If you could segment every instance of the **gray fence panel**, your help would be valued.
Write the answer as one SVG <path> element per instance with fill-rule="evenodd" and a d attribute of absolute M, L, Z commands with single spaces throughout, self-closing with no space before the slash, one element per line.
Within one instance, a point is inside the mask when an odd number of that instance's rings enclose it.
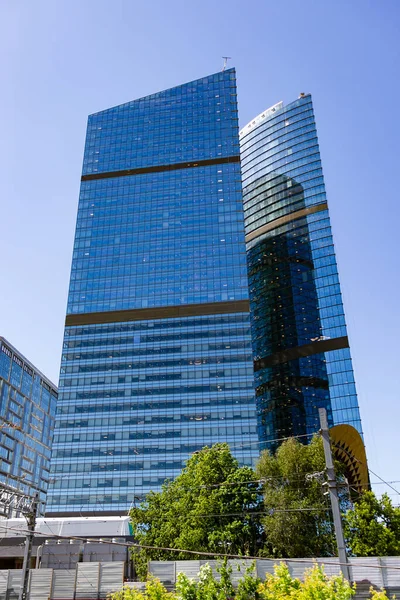
<path fill-rule="evenodd" d="M 183 565 L 190 564 L 191 562 L 198 563 L 198 566 L 200 561 L 181 561 L 177 562 L 173 561 L 149 561 L 149 570 L 151 574 L 152 574 L 162 582 L 168 582 L 175 583 L 175 566 L 181 570 L 181 562 Z M 199 569 L 199 565 L 198 567 L 197 572 Z"/>
<path fill-rule="evenodd" d="M 77 563 L 76 591 L 75 598 L 95 599 L 98 598 L 99 583 L 100 567 L 100 563 Z"/>
<path fill-rule="evenodd" d="M 384 587 L 391 587 L 395 588 L 400 587 L 400 557 L 383 557 L 379 559 L 382 566 L 385 567 L 383 571 Z M 392 569 L 389 567 L 395 567 L 398 569 Z"/>
<path fill-rule="evenodd" d="M 29 593 L 29 600 L 47 600 L 51 597 L 52 581 L 53 569 L 40 569 L 36 570 L 30 570 Z"/>
<path fill-rule="evenodd" d="M 18 600 L 19 593 L 21 584 L 22 574 L 22 570 L 9 570 L 8 583 L 7 600 Z"/>
<path fill-rule="evenodd" d="M 274 571 L 274 562 L 269 560 L 262 559 L 258 559 L 256 562 L 256 568 L 257 576 L 263 580 L 264 580 L 267 574 L 275 572 Z"/>
<path fill-rule="evenodd" d="M 54 570 L 53 575 L 51 598 L 55 600 L 64 599 L 73 599 L 74 597 L 76 576 L 76 569 L 61 569 L 59 570 Z"/>
<path fill-rule="evenodd" d="M 228 565 L 232 568 L 231 579 L 234 586 L 238 585 L 239 580 L 243 578 L 246 574 L 246 570 L 253 565 L 254 561 L 248 560 L 240 560 L 232 559 L 228 561 Z M 254 577 L 256 573 L 256 571 L 254 568 L 253 575 Z"/>
<path fill-rule="evenodd" d="M 197 580 L 200 569 L 201 564 L 204 564 L 204 561 L 196 560 L 191 560 L 187 561 L 176 561 L 175 566 L 175 577 L 177 577 L 180 572 L 184 573 L 188 578 Z"/>
<path fill-rule="evenodd" d="M 387 557 L 383 558 L 371 557 L 357 557 L 348 559 L 352 566 L 350 570 L 353 581 L 359 582 L 364 581 L 378 587 L 396 588 L 400 587 L 400 557 Z M 310 568 L 316 563 L 324 566 L 325 573 L 329 576 L 341 574 L 338 557 L 330 557 L 328 558 L 320 558 L 301 561 L 290 560 L 275 560 L 257 559 L 256 564 L 256 572 L 258 577 L 265 580 L 266 574 L 275 572 L 273 566 L 285 561 L 292 576 L 303 580 L 305 571 Z M 190 578 L 197 580 L 200 566 L 208 563 L 218 577 L 216 570 L 219 563 L 214 560 L 191 560 L 187 561 L 150 561 L 148 570 L 162 581 L 175 583 L 176 579 L 173 573 L 174 566 L 176 576 L 181 572 L 186 574 Z M 228 562 L 232 567 L 232 580 L 234 584 L 245 574 L 246 566 L 251 565 L 251 561 L 232 560 Z M 376 568 L 380 566 L 384 569 Z M 393 569 L 395 566 L 399 570 Z M 240 571 L 237 570 L 240 565 Z"/>
<path fill-rule="evenodd" d="M 324 570 L 327 575 L 329 576 L 336 575 L 340 575 L 341 571 L 339 563 L 339 558 L 337 557 L 331 557 L 324 559 L 320 558 L 315 561 L 321 566 L 324 566 Z M 325 564 L 327 560 L 329 564 Z M 312 565 L 307 565 L 310 566 Z"/>
<path fill-rule="evenodd" d="M 379 588 L 383 586 L 383 579 L 381 569 L 373 568 L 380 565 L 377 557 L 354 557 L 350 559 L 351 565 L 350 569 L 352 580 L 356 582 L 367 581 Z"/>
<path fill-rule="evenodd" d="M 124 584 L 124 570 L 125 566 L 124 562 L 107 562 L 105 563 L 100 563 L 100 573 L 99 596 L 101 598 L 106 598 L 108 594 L 121 590 Z"/>
<path fill-rule="evenodd" d="M 6 600 L 7 589 L 8 577 L 8 570 L 0 570 L 0 600 Z"/>
<path fill-rule="evenodd" d="M 305 570 L 312 567 L 312 563 L 305 563 L 287 560 L 288 561 L 285 561 L 288 566 L 291 576 L 302 580 L 304 577 Z M 277 564 L 278 564 L 283 561 L 277 561 L 276 565 Z"/>
<path fill-rule="evenodd" d="M 132 588 L 133 589 L 142 591 L 145 590 L 145 586 L 146 586 L 145 582 L 127 581 L 129 582 L 125 582 L 124 587 Z"/>
<path fill-rule="evenodd" d="M 123 587 L 125 562 L 121 561 L 116 562 L 78 563 L 77 569 L 46 569 L 32 570 L 30 576 L 30 600 L 74 600 L 105 599 L 109 593 L 115 592 Z M 360 593 L 368 590 L 369 584 L 387 588 L 389 592 L 399 594 L 400 586 L 400 557 L 360 557 L 350 559 L 353 579 L 358 582 L 364 581 L 366 585 L 359 585 Z M 218 561 L 150 561 L 149 566 L 150 572 L 164 582 L 176 583 L 176 573 L 183 572 L 190 578 L 197 579 L 201 565 L 208 562 L 215 572 Z M 0 600 L 18 600 L 22 571 L 18 570 L 0 570 Z M 252 561 L 232 560 L 228 562 L 232 569 L 232 579 L 234 584 L 244 575 L 246 568 Z M 272 573 L 274 564 L 281 562 L 258 559 L 257 564 L 257 575 L 264 580 L 267 573 Z M 289 569 L 293 576 L 303 579 L 305 570 L 311 565 L 307 562 L 297 562 L 288 560 Z M 328 576 L 339 572 L 338 558 L 319 559 L 317 563 L 325 565 L 325 571 Z M 136 582 L 126 582 L 127 586 L 141 589 L 144 584 Z M 326 565 L 326 561 L 337 564 Z"/>

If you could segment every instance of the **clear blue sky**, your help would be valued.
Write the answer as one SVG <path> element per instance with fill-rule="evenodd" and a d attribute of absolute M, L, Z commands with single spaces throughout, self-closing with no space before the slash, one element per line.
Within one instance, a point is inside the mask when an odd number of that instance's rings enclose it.
<path fill-rule="evenodd" d="M 397 244 L 400 238 L 398 188 L 400 121 L 395 106 L 400 90 L 400 0 L 241 0 L 146 0 L 2 0 L 0 8 L 1 119 L 0 142 L 0 231 L 1 251 L 0 332 L 57 384 L 87 114 L 218 71 L 222 66 L 222 54 L 233 57 L 229 64 L 237 69 L 241 126 L 279 100 L 290 103 L 301 91 L 313 94 L 335 243 L 370 467 L 387 480 L 400 480 L 399 447 L 400 406 L 399 389 L 400 378 Z M 400 496 L 392 496 L 399 505 Z"/>

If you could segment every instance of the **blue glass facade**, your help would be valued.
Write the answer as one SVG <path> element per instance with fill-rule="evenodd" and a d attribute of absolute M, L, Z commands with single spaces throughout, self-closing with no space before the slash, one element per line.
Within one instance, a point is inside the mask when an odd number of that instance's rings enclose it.
<path fill-rule="evenodd" d="M 78 313 L 237 300 L 248 299 L 246 266 L 243 252 L 237 250 L 237 245 L 243 244 L 243 214 L 241 200 L 239 163 L 228 163 L 86 181 L 82 180 L 67 313 Z"/>
<path fill-rule="evenodd" d="M 319 429 L 318 407 L 326 407 L 330 425 L 345 423 L 354 426 L 361 434 L 361 425 L 336 263 L 311 97 L 302 94 L 299 99 L 285 107 L 280 103 L 258 116 L 240 132 L 240 137 L 246 241 L 248 264 L 252 339 L 254 356 L 258 433 L 263 446 L 274 448 L 276 443 L 272 441 L 287 436 L 312 434 Z"/>
<path fill-rule="evenodd" d="M 49 495 L 48 512 L 124 512 L 169 477 L 174 477 L 192 452 L 218 441 L 228 441 L 241 464 L 253 464 L 258 452 L 240 166 L 235 71 L 229 70 L 89 116 L 70 284 L 60 379 L 60 389 L 52 466 L 54 481 Z"/>
<path fill-rule="evenodd" d="M 57 388 L 46 378 L 6 340 L 0 336 L 0 484 L 18 490 L 32 498 L 38 491 L 41 511 L 43 514 L 49 480 L 49 471 L 57 401 Z"/>

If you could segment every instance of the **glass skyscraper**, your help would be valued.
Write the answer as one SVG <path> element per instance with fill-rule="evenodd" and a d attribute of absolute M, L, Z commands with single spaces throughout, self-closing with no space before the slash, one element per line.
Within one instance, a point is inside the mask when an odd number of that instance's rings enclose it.
<path fill-rule="evenodd" d="M 46 493 L 48 488 L 51 450 L 55 419 L 57 396 L 57 388 L 4 338 L 0 336 L 0 503 L 0 514 L 9 516 L 7 505 L 9 498 L 6 490 L 16 490 L 32 498 L 38 493 L 39 509 L 43 514 L 46 500 Z"/>
<path fill-rule="evenodd" d="M 169 477 L 176 476 L 191 453 L 219 441 L 227 441 L 241 464 L 252 464 L 258 455 L 257 423 L 255 405 L 241 180 L 235 73 L 232 69 L 103 111 L 89 116 L 73 255 L 61 369 L 57 416 L 52 465 L 53 483 L 49 494 L 48 513 L 122 513 Z"/>
<path fill-rule="evenodd" d="M 311 96 L 302 94 L 299 99 L 285 107 L 280 103 L 262 113 L 241 130 L 240 138 L 246 241 L 248 264 L 252 339 L 253 343 L 258 430 L 261 446 L 274 449 L 279 439 L 292 435 L 307 436 L 319 430 L 318 407 L 326 407 L 330 425 L 350 424 L 361 433 L 361 425 L 332 237 Z"/>

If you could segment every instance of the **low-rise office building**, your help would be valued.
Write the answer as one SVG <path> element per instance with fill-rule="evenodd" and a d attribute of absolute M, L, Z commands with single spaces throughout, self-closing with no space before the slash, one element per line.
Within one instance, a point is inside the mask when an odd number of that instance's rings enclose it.
<path fill-rule="evenodd" d="M 49 472 L 57 398 L 57 387 L 5 339 L 0 336 L 0 516 L 16 516 L 22 514 L 24 507 L 28 507 L 34 497 L 38 497 L 39 513 L 44 513 L 49 476 Z"/>

